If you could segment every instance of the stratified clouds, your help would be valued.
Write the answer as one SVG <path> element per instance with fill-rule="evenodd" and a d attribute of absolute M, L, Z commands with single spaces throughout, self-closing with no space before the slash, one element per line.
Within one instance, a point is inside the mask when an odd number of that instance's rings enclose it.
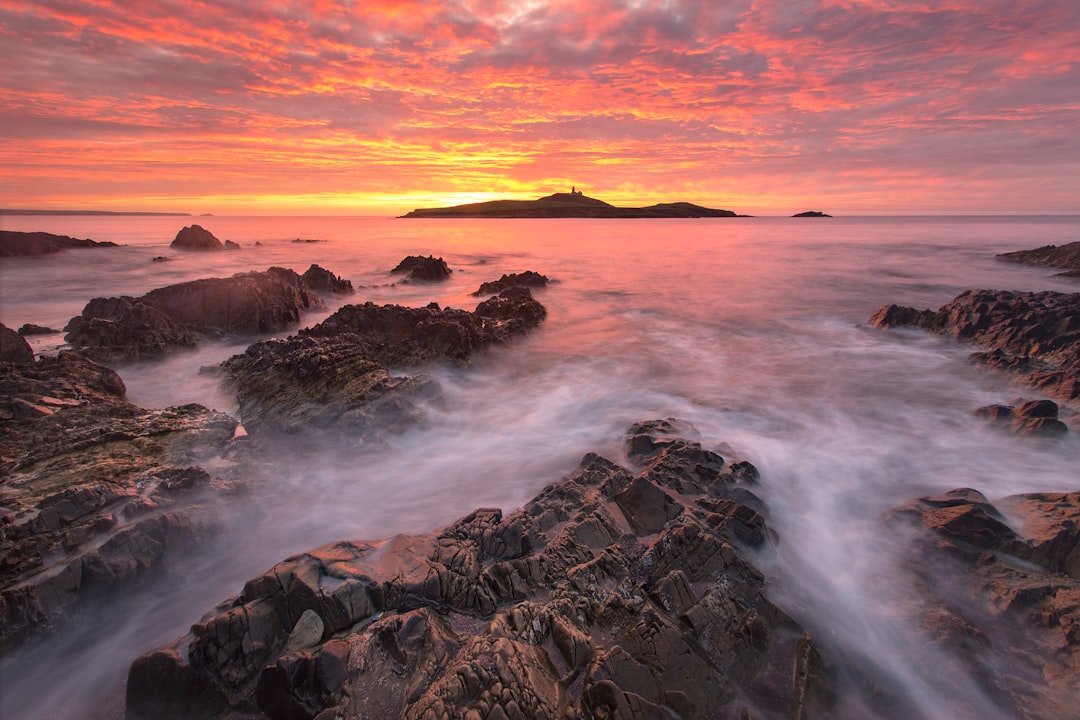
<path fill-rule="evenodd" d="M 682 0 L 530 0 L 242 2 L 40 1 L 32 4 L 0 0 L 0 161 L 5 205 L 29 207 L 196 205 L 196 210 L 291 209 L 408 207 L 416 197 L 542 194 L 572 183 L 613 202 L 685 199 L 750 212 L 825 206 L 838 210 L 1078 211 L 1075 187 L 1080 176 L 1080 98 L 1080 5 L 1072 0 L 746 0 L 707 3 Z"/>

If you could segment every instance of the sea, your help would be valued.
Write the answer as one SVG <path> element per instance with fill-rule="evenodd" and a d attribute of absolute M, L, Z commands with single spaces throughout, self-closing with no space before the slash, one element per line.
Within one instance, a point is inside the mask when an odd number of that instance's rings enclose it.
<path fill-rule="evenodd" d="M 941 682 L 930 647 L 904 640 L 893 570 L 901 560 L 882 517 L 905 500 L 962 487 L 976 488 L 993 500 L 1020 492 L 1080 490 L 1080 433 L 1040 443 L 992 430 L 973 417 L 975 407 L 1043 396 L 968 360 L 973 347 L 910 329 L 886 331 L 866 326 L 871 313 L 888 303 L 935 309 L 968 288 L 1080 292 L 1080 283 L 1053 276 L 1053 271 L 1000 261 L 998 253 L 1080 240 L 1080 216 L 1004 216 L 658 219 L 404 219 L 388 217 L 1 217 L 3 229 L 52 232 L 121 245 L 34 258 L 5 258 L 0 266 L 0 321 L 12 328 L 28 322 L 60 329 L 94 296 L 137 295 L 170 284 L 281 265 L 302 272 L 313 262 L 353 282 L 356 292 L 302 318 L 302 326 L 312 325 L 346 302 L 475 308 L 478 285 L 507 273 L 535 270 L 553 281 L 534 293 L 549 311 L 542 327 L 459 366 L 391 369 L 400 375 L 426 371 L 441 385 L 445 402 L 429 408 L 424 422 L 377 447 L 330 429 L 318 455 L 275 446 L 274 465 L 229 512 L 228 530 L 185 560 L 181 581 L 120 592 L 105 610 L 0 661 L 0 716 L 7 719 L 122 718 L 125 672 L 135 656 L 182 636 L 190 625 L 279 560 L 332 541 L 434 531 L 479 507 L 519 508 L 543 488 L 571 473 L 587 451 L 625 462 L 623 436 L 634 421 L 675 416 L 694 423 L 705 446 L 758 466 L 776 549 L 761 560 L 772 599 L 830 647 L 871 664 L 903 692 L 922 717 L 1004 717 L 963 675 Z M 162 360 L 118 367 L 132 402 L 150 409 L 195 402 L 233 414 L 238 404 L 202 367 L 223 361 L 259 337 L 218 340 Z M 409 284 L 388 273 L 403 257 L 416 254 L 443 257 L 454 272 L 446 283 Z M 180 227 L 196 223 L 241 247 L 225 253 L 182 253 L 168 248 Z M 62 332 L 31 339 L 37 353 L 51 353 L 63 346 Z"/>

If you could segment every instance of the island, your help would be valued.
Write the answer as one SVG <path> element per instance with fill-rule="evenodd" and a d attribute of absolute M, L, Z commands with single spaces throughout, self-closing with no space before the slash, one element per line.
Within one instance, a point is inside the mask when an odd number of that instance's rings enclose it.
<path fill-rule="evenodd" d="M 805 211 L 791 216 L 796 218 L 805 217 L 828 218 L 833 216 L 820 211 Z"/>
<path fill-rule="evenodd" d="M 614 206 L 608 203 L 585 195 L 575 187 L 569 192 L 557 193 L 534 200 L 499 200 L 440 208 L 424 208 L 414 210 L 401 217 L 408 218 L 691 218 L 714 217 L 746 217 L 729 210 L 713 209 L 686 202 L 662 203 L 644 207 L 631 208 Z"/>

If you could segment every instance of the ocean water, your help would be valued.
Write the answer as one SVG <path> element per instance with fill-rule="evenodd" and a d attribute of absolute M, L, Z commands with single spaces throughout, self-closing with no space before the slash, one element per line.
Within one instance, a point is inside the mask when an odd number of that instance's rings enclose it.
<path fill-rule="evenodd" d="M 1041 396 L 966 361 L 972 348 L 915 331 L 882 331 L 864 326 L 869 315 L 886 303 L 936 308 L 970 288 L 1079 291 L 1080 285 L 1044 270 L 998 261 L 996 253 L 1080 240 L 1080 217 L 1041 217 L 750 218 L 693 220 L 477 220 L 366 218 L 2 217 L 4 230 L 40 230 L 121 243 L 123 248 L 71 251 L 50 257 L 4 259 L 0 274 L 0 321 L 13 328 L 27 321 L 59 329 L 95 295 L 138 295 L 165 284 L 279 265 L 302 272 L 313 262 L 353 281 L 358 293 L 304 319 L 309 326 L 346 301 L 475 307 L 478 284 L 510 272 L 537 270 L 555 281 L 535 294 L 550 313 L 541 328 L 462 367 L 425 367 L 442 385 L 445 401 L 422 425 L 375 452 L 356 439 L 330 432 L 317 457 L 278 447 L 277 472 L 258 478 L 257 491 L 227 511 L 229 531 L 184 563 L 182 582 L 139 589 L 117 597 L 110 611 L 3 662 L 0 678 L 0 715 L 7 718 L 121 717 L 124 674 L 135 656 L 183 634 L 191 623 L 279 559 L 328 542 L 435 530 L 477 507 L 518 508 L 546 485 L 568 474 L 588 450 L 622 461 L 621 435 L 636 420 L 674 416 L 694 422 L 706 445 L 757 464 L 780 544 L 766 567 L 774 600 L 832 646 L 873 663 L 923 716 L 1002 717 L 962 675 L 941 680 L 930 650 L 905 644 L 890 608 L 897 591 L 884 582 L 897 560 L 881 527 L 882 513 L 912 497 L 972 486 L 994 499 L 1018 492 L 1080 489 L 1080 438 L 1038 444 L 990 431 L 971 416 L 977 406 Z M 195 402 L 232 413 L 236 402 L 198 368 L 242 351 L 253 339 L 238 337 L 155 362 L 119 367 L 131 400 L 148 408 Z M 409 254 L 441 255 L 455 272 L 446 284 L 396 284 L 387 271 Z M 180 226 L 195 222 L 243 247 L 234 253 L 181 254 L 167 248 Z M 53 352 L 63 342 L 60 334 L 33 339 L 38 352 Z"/>

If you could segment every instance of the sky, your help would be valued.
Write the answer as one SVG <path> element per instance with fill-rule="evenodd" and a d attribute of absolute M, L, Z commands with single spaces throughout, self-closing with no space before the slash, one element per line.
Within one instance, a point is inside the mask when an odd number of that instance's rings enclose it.
<path fill-rule="evenodd" d="M 516 0 L 398 1 L 0 0 L 0 207 L 273 214 L 377 214 L 500 198 L 533 198 L 571 188 L 621 206 L 683 200 L 753 214 L 787 214 L 813 209 L 837 213 L 1080 213 L 1080 3 L 1075 0 Z"/>

